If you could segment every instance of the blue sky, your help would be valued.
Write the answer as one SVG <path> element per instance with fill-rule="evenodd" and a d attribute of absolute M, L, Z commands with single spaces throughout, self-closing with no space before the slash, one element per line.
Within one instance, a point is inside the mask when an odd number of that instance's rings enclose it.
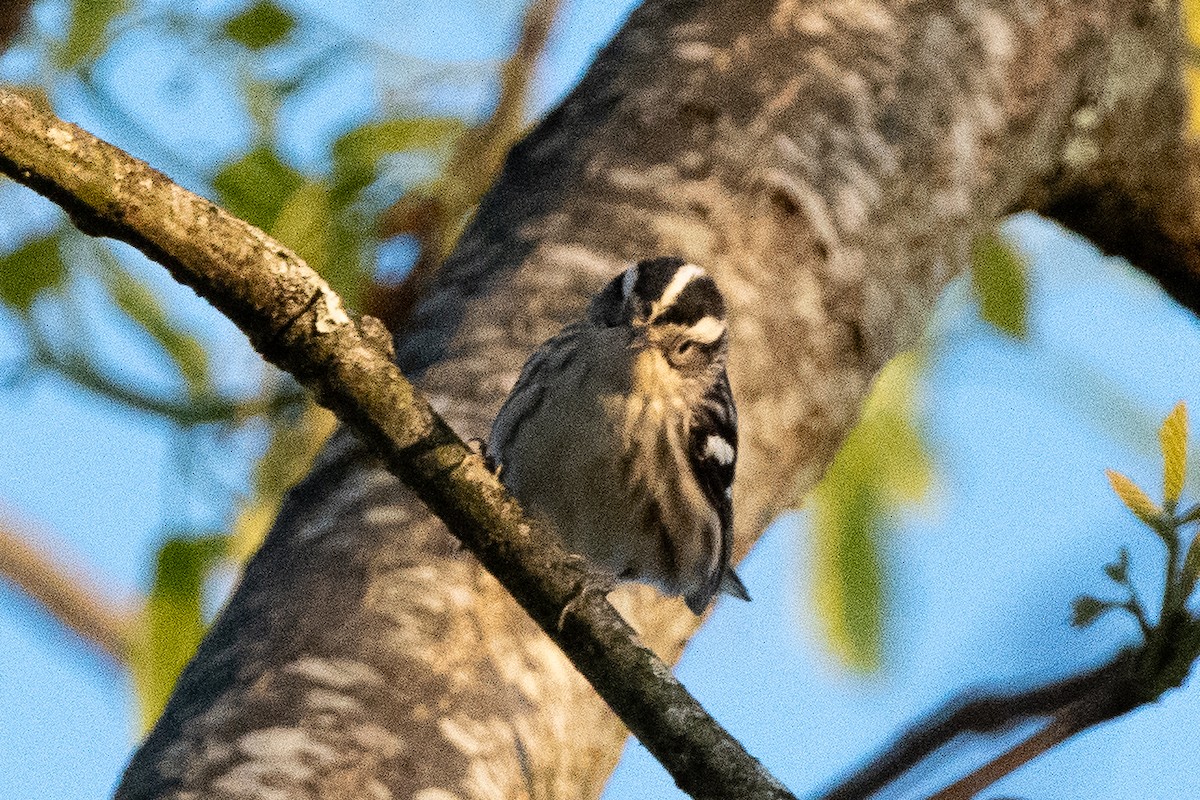
<path fill-rule="evenodd" d="M 1081 632 L 1065 624 L 1075 595 L 1105 592 L 1101 569 L 1124 543 L 1133 553 L 1135 578 L 1153 587 L 1162 554 L 1109 491 L 1103 469 L 1117 468 L 1149 488 L 1158 486 L 1156 424 L 1180 398 L 1200 410 L 1200 365 L 1182 355 L 1200 347 L 1200 326 L 1146 278 L 1031 215 L 1005 227 L 1031 262 L 1031 334 L 1025 343 L 1006 339 L 979 320 L 967 283 L 959 279 L 946 291 L 924 340 L 930 355 L 916 414 L 937 469 L 930 499 L 902 510 L 886 538 L 891 615 L 884 669 L 867 677 L 846 672 L 829 653 L 814 617 L 806 514 L 797 511 L 774 524 L 741 570 L 755 602 L 723 602 L 679 665 L 679 675 L 705 705 L 798 794 L 816 791 L 950 694 L 968 687 L 1020 687 L 1099 663 L 1135 637 L 1132 622 L 1114 615 Z M 154 546 L 179 510 L 171 507 L 169 429 L 46 378 L 21 391 L 1 392 L 0 509 L 36 521 L 38 542 L 64 553 L 119 599 L 146 588 Z M 61 631 L 15 592 L 0 587 L 0 797 L 83 799 L 109 795 L 135 742 L 135 716 L 127 681 Z M 1079 737 L 1006 780 L 991 796 L 1074 798 L 1170 798 L 1200 794 L 1189 730 L 1200 711 L 1200 694 L 1185 687 L 1151 706 Z M 505 53 L 519 6 L 476 3 L 410 5 L 405 56 L 459 62 L 487 70 Z M 540 108 L 562 94 L 620 20 L 629 4 L 569 2 L 537 89 Z M 255 369 L 240 336 L 152 266 L 144 268 L 175 309 L 234 363 Z M 606 796 L 613 799 L 676 796 L 669 778 L 637 743 L 631 743 Z M 371 110 L 376 89 L 372 75 L 350 66 L 320 89 L 337 98 L 323 119 L 294 121 L 321 130 Z M 320 7 L 336 27 L 368 38 L 389 36 L 397 4 L 374 1 Z M 180 141 L 220 149 L 244 145 L 245 130 L 215 113 Z M 12 240 L 4 215 L 35 202 L 22 190 L 0 185 L 0 244 Z M 938 763 L 969 766 L 990 752 L 976 745 L 949 747 Z M 13 353 L 12 322 L 0 312 L 0 364 Z M 917 795 L 944 774 L 928 769 L 900 787 Z M 155 94 L 135 84 L 128 89 L 131 103 L 151 114 Z M 105 330 L 105 344 L 121 357 L 122 332 Z M 297 136 L 297 164 L 317 152 Z M 62 8 L 49 3 L 37 12 L 49 25 Z M 59 99 L 63 114 L 73 109 L 69 94 Z M 173 121 L 149 117 L 151 126 L 173 127 Z M 1194 474 L 1186 491 L 1200 494 Z"/>

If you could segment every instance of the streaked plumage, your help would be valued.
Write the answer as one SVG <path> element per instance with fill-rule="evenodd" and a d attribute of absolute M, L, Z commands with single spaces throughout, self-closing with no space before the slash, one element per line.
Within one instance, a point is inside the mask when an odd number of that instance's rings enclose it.
<path fill-rule="evenodd" d="M 593 299 L 586 315 L 543 344 L 528 361 L 494 423 L 488 451 L 500 466 L 501 479 L 529 511 L 545 518 L 560 534 L 566 547 L 620 578 L 651 583 L 669 594 L 682 594 L 693 612 L 701 614 L 719 590 L 750 599 L 729 563 L 732 532 L 732 483 L 736 461 L 737 419 L 725 366 L 727 339 L 723 298 L 713 279 L 700 268 L 674 257 L 643 261 L 615 278 Z"/>

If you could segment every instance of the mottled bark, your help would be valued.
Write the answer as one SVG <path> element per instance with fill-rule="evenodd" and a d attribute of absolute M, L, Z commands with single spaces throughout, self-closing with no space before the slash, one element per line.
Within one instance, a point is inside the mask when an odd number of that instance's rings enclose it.
<path fill-rule="evenodd" d="M 712 270 L 729 297 L 732 328 L 731 376 L 742 415 L 741 460 L 735 494 L 740 556 L 769 520 L 814 484 L 852 421 L 875 372 L 918 331 L 941 287 L 964 266 L 972 237 L 1013 209 L 1044 209 L 1096 237 L 1121 227 L 1131 208 L 1164 245 L 1138 261 L 1185 299 L 1196 285 L 1189 264 L 1195 209 L 1184 149 L 1174 7 L 1130 2 L 687 2 L 652 0 L 636 11 L 575 92 L 512 153 L 500 182 L 398 337 L 399 360 L 461 435 L 481 435 L 531 348 L 579 313 L 587 296 L 628 262 L 649 255 L 678 253 Z M 386 473 L 342 437 L 293 497 L 170 705 L 167 718 L 131 763 L 121 793 L 128 797 L 594 798 L 618 756 L 626 730 L 516 605 Z M 645 641 L 668 660 L 676 658 L 697 624 L 678 601 L 663 601 L 645 587 L 624 587 L 613 597 Z M 1104 245 L 1139 256 L 1128 235 Z M 1173 188 L 1169 204 L 1150 189 Z"/>

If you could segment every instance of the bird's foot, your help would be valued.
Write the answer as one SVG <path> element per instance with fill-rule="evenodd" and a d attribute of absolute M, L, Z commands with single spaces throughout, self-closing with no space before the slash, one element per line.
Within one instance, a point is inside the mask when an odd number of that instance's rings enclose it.
<path fill-rule="evenodd" d="M 572 597 L 564 606 L 557 619 L 557 630 L 561 632 L 569 615 L 583 606 L 590 595 L 598 594 L 602 597 L 606 597 L 615 588 L 616 582 L 611 575 L 589 571 L 586 575 L 576 586 Z M 572 558 L 587 561 L 581 556 L 572 554 Z"/>

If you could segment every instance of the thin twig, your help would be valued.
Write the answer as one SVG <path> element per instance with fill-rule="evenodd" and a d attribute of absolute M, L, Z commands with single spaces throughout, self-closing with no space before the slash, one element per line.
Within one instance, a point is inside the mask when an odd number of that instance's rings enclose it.
<path fill-rule="evenodd" d="M 365 296 L 366 312 L 383 320 L 390 330 L 399 330 L 453 246 L 458 234 L 461 219 L 475 206 L 499 174 L 505 155 L 524 131 L 526 110 L 533 78 L 561 3 L 557 0 L 533 0 L 525 11 L 517 46 L 502 66 L 497 101 L 487 120 L 465 132 L 457 141 L 441 177 L 434 188 L 423 187 L 405 195 L 380 215 L 376 231 L 381 240 L 408 233 L 417 241 L 418 257 L 402 282 L 395 285 L 369 284 Z"/>
<path fill-rule="evenodd" d="M 986 788 L 1042 753 L 1073 735 L 1070 724 L 1064 720 L 1055 719 L 1048 725 L 1035 733 L 999 757 L 992 760 L 973 772 L 931 796 L 928 800 L 969 800 Z"/>
<path fill-rule="evenodd" d="M 1132 706 L 1135 654 L 1129 650 L 1108 664 L 1087 673 L 1024 692 L 986 697 L 970 693 L 947 704 L 940 710 L 913 726 L 884 751 L 870 758 L 863 768 L 846 778 L 823 796 L 822 800 L 849 800 L 868 797 L 922 761 L 936 750 L 961 734 L 997 732 L 1036 717 L 1060 716 L 1063 709 L 1075 707 L 1086 699 L 1086 708 L 1111 710 L 1113 715 Z"/>
<path fill-rule="evenodd" d="M 184 427 L 210 424 L 237 423 L 260 416 L 274 416 L 303 402 L 307 393 L 297 387 L 284 387 L 261 396 L 242 399 L 228 399 L 212 393 L 176 399 L 151 394 L 114 379 L 93 365 L 87 357 L 78 352 L 59 353 L 31 327 L 29 331 L 33 364 L 58 374 L 85 390 L 134 410 L 161 417 Z"/>
<path fill-rule="evenodd" d="M 0 575 L 32 600 L 47 613 L 117 665 L 123 667 L 129 664 L 133 625 L 137 615 L 136 609 L 119 605 L 105 598 L 90 581 L 65 565 L 60 552 L 56 557 L 28 543 L 33 537 L 26 531 L 18 532 L 15 524 L 10 521 L 0 525 Z"/>
<path fill-rule="evenodd" d="M 1135 696 L 1131 693 L 1115 694 L 1107 687 L 1101 685 L 1093 688 L 1088 694 L 1058 710 L 1049 724 L 999 756 L 933 795 L 929 800 L 969 800 L 988 787 L 1045 752 L 1069 739 L 1076 734 L 1094 725 L 1130 710 L 1136 703 L 1129 701 Z"/>

